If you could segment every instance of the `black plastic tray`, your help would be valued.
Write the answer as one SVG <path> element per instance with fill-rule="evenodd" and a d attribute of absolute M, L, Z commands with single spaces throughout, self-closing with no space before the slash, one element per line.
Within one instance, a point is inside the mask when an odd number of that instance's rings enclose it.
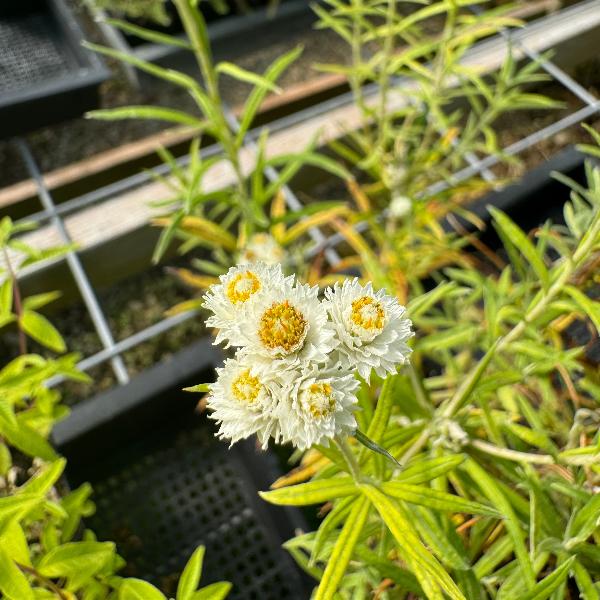
<path fill-rule="evenodd" d="M 98 87 L 110 74 L 100 59 L 82 47 L 83 34 L 73 15 L 62 0 L 1 0 L 0 5 L 0 137 L 5 138 L 77 116 L 98 105 Z"/>
<path fill-rule="evenodd" d="M 201 543 L 207 546 L 203 582 L 228 580 L 234 583 L 231 599 L 282 600 L 304 600 L 310 596 L 307 580 L 280 545 L 299 528 L 305 528 L 301 512 L 274 507 L 261 500 L 256 493 L 267 488 L 281 473 L 273 454 L 258 451 L 251 440 L 231 447 L 215 438 L 212 422 L 195 411 L 197 396 L 180 391 L 183 386 L 213 379 L 220 356 L 207 338 L 174 355 L 171 360 L 150 369 L 127 385 L 102 394 L 75 407 L 68 420 L 57 425 L 53 433 L 54 444 L 68 460 L 67 481 L 74 487 L 88 480 L 94 488 L 97 513 L 86 522 L 102 540 L 115 540 L 119 551 L 128 561 L 126 574 L 147 579 L 162 587 L 167 594 L 174 594 L 177 577 L 192 551 Z"/>

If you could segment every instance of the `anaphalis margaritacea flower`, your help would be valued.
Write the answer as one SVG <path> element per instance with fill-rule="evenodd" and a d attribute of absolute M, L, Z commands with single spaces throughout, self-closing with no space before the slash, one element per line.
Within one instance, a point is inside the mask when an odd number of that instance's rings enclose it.
<path fill-rule="evenodd" d="M 235 358 L 227 360 L 217 372 L 217 381 L 211 385 L 207 404 L 219 426 L 217 435 L 234 443 L 255 433 L 264 448 L 272 437 L 276 442 L 291 443 L 301 450 L 316 444 L 327 445 L 331 439 L 341 434 L 352 434 L 357 428 L 354 413 L 357 407 L 358 376 L 368 381 L 372 371 L 381 376 L 394 372 L 409 359 L 410 349 L 407 344 L 413 333 L 404 308 L 393 298 L 381 291 L 374 291 L 371 285 L 361 286 L 356 279 L 325 290 L 325 300 L 319 299 L 319 288 L 296 282 L 294 276 L 284 276 L 280 265 L 253 263 L 234 266 L 205 294 L 204 305 L 212 314 L 205 324 L 217 329 L 216 344 L 224 343 L 237 349 Z"/>

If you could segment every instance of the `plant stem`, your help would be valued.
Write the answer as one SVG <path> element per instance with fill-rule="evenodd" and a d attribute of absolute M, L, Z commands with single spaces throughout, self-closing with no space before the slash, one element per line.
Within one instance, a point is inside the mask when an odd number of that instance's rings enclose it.
<path fill-rule="evenodd" d="M 68 600 L 67 596 L 63 592 L 55 583 L 38 572 L 35 568 L 20 564 L 21 563 L 16 563 L 17 567 L 24 573 L 31 575 L 44 585 L 48 589 L 53 592 L 62 600 Z"/>
<path fill-rule="evenodd" d="M 481 440 L 474 440 L 470 442 L 471 446 L 485 453 L 512 461 L 524 462 L 532 464 L 555 464 L 555 461 L 553 457 L 549 455 L 545 455 L 529 453 L 499 447 Z"/>
<path fill-rule="evenodd" d="M 3 246 L 3 253 L 8 272 L 12 283 L 15 312 L 17 316 L 17 324 L 19 340 L 19 352 L 21 356 L 27 353 L 27 341 L 25 333 L 22 328 L 20 322 L 23 311 L 22 302 L 18 281 L 15 272 L 14 272 L 6 246 Z"/>
<path fill-rule="evenodd" d="M 415 456 L 421 451 L 426 444 L 429 438 L 431 431 L 426 427 L 412 445 L 400 458 L 401 462 L 405 465 Z"/>
<path fill-rule="evenodd" d="M 335 436 L 334 441 L 344 458 L 348 466 L 350 473 L 355 481 L 357 482 L 361 479 L 360 472 L 360 467 L 346 437 Z"/>
<path fill-rule="evenodd" d="M 237 180 L 237 188 L 239 195 L 239 205 L 249 228 L 253 227 L 254 222 L 250 204 L 250 200 L 239 158 L 234 132 L 225 114 L 223 102 L 219 90 L 217 73 L 213 65 L 206 25 L 200 13 L 191 6 L 190 0 L 173 0 L 187 35 L 191 42 L 196 60 L 200 69 L 209 96 L 214 108 L 214 116 L 218 122 L 214 123 L 218 138 L 233 169 Z"/>

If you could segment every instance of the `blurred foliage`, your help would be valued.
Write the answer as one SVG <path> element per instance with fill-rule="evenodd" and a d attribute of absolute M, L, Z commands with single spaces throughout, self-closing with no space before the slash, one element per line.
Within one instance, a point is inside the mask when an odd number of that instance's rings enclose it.
<path fill-rule="evenodd" d="M 15 224 L 7 217 L 0 222 L 0 244 L 4 258 L 1 273 L 3 281 L 0 287 L 0 327 L 17 327 L 20 340 L 20 355 L 0 368 L 0 598 L 8 600 L 74 600 L 81 598 L 88 600 L 166 600 L 166 596 L 148 582 L 115 575 L 126 564 L 117 553 L 114 543 L 97 541 L 92 531 L 85 528 L 82 519 L 93 514 L 95 508 L 91 499 L 92 489 L 88 483 L 70 491 L 62 477 L 67 461 L 58 456 L 48 439 L 54 424 L 66 417 L 70 411 L 61 402 L 60 393 L 48 383 L 57 377 L 88 383 L 89 377 L 77 368 L 78 355 L 65 353 L 66 347 L 60 333 L 39 310 L 61 295 L 53 292 L 26 297 L 21 296 L 18 279 L 20 269 L 61 256 L 72 248 L 62 246 L 41 251 L 22 242 L 18 235 L 31 229 L 32 224 Z M 223 581 L 198 590 L 205 548 L 199 546 L 182 573 L 175 600 L 221 600 L 226 597 L 231 586 Z M 61 356 L 52 358 L 26 352 L 29 339 L 33 339 L 44 348 Z"/>

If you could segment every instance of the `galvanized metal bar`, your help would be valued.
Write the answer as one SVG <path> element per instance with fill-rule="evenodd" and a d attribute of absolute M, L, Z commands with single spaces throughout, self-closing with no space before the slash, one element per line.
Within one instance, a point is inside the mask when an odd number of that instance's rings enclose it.
<path fill-rule="evenodd" d="M 101 341 L 106 350 L 114 347 L 114 340 L 108 324 L 77 254 L 71 250 L 66 253 L 65 258 Z M 46 211 L 52 215 L 52 222 L 64 244 L 71 244 L 72 240 L 60 216 L 54 214 L 55 208 L 52 198 L 44 183 L 43 178 L 27 144 L 23 139 L 17 138 L 16 143 L 30 176 L 36 183 L 40 200 Z M 119 383 L 124 384 L 130 380 L 124 362 L 120 356 L 114 356 L 111 360 L 111 364 Z"/>
<path fill-rule="evenodd" d="M 86 371 L 116 357 L 140 344 L 145 342 L 166 332 L 194 317 L 198 316 L 199 311 L 193 310 L 166 318 L 123 339 L 117 342 L 110 348 L 106 348 L 81 360 L 77 366 L 81 371 Z M 48 385 L 55 386 L 66 380 L 61 376 L 57 376 L 50 379 Z"/>

